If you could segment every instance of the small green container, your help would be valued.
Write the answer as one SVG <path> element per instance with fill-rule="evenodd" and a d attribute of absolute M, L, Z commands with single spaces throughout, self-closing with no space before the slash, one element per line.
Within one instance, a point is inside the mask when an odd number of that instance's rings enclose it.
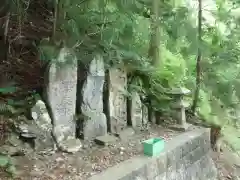
<path fill-rule="evenodd" d="M 151 139 L 150 139 L 143 141 L 143 144 L 144 154 L 148 156 L 157 156 L 161 153 L 164 148 L 164 139 L 160 138 L 153 138 Z"/>

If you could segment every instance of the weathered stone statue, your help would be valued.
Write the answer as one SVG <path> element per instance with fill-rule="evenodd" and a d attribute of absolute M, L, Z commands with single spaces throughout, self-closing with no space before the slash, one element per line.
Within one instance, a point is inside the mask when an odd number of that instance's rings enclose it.
<path fill-rule="evenodd" d="M 76 101 L 77 79 L 77 61 L 76 57 L 70 50 L 66 48 L 62 48 L 59 53 L 57 59 L 52 60 L 49 67 L 47 74 L 46 81 L 46 94 L 48 103 L 51 110 L 52 121 L 53 123 L 53 135 L 56 141 L 59 148 L 64 151 L 71 152 L 77 151 L 81 148 L 81 144 L 79 140 L 75 139 L 76 127 L 76 123 L 74 118 L 75 116 Z"/>
<path fill-rule="evenodd" d="M 105 80 L 105 71 L 103 58 L 99 55 L 98 55 L 91 61 L 88 72 L 86 81 L 84 83 L 82 90 L 82 95 L 81 93 L 82 98 L 81 111 L 84 117 L 83 128 L 83 133 L 84 139 L 92 140 L 98 136 L 103 136 L 107 134 L 107 122 L 105 114 L 103 112 L 103 88 Z"/>
<path fill-rule="evenodd" d="M 127 74 L 123 67 L 119 67 L 121 68 L 113 68 L 109 70 L 108 84 L 109 88 L 109 101 L 108 99 L 109 104 L 109 106 L 108 104 L 110 115 L 109 113 L 110 118 L 109 121 L 111 132 L 114 134 L 118 134 L 126 128 L 127 124 L 127 99 L 124 93 L 126 93 L 125 92 L 127 88 Z"/>

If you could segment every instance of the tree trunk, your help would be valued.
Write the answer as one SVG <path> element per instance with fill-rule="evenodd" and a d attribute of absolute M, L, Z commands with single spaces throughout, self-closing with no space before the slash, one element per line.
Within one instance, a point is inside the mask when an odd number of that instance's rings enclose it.
<path fill-rule="evenodd" d="M 198 12 L 198 52 L 196 66 L 196 87 L 193 102 L 191 110 L 192 110 L 192 113 L 195 113 L 199 97 L 200 88 L 201 80 L 201 64 L 200 64 L 202 56 L 201 46 L 202 44 L 202 0 L 198 0 L 199 7 Z"/>
<path fill-rule="evenodd" d="M 148 54 L 149 58 L 152 60 L 152 64 L 155 68 L 157 64 L 158 65 L 159 65 L 160 57 L 159 51 L 160 41 L 160 34 L 159 17 L 159 0 L 153 0 L 152 4 L 152 8 L 151 29 L 151 35 Z"/>
<path fill-rule="evenodd" d="M 7 37 L 8 33 L 8 29 L 10 14 L 10 3 L 12 3 L 7 1 L 7 0 L 1 0 L 0 5 L 0 50 L 1 48 L 0 57 L 0 61 L 7 60 L 8 50 L 8 41 Z"/>
<path fill-rule="evenodd" d="M 152 1 L 151 18 L 151 35 L 149 45 L 148 57 L 151 59 L 151 63 L 153 67 L 158 67 L 160 63 L 160 56 L 159 52 L 160 40 L 160 35 L 159 16 L 159 6 L 160 1 L 158 0 L 154 0 Z M 152 98 L 150 94 L 147 98 L 148 104 L 148 119 L 151 123 L 153 119 L 155 115 L 155 114 L 152 108 L 151 101 Z M 151 88 L 151 81 L 149 78 L 148 83 L 149 88 Z"/>

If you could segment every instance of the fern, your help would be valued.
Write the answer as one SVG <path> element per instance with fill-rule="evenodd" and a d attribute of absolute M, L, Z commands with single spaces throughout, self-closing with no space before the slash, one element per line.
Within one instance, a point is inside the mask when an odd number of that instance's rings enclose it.
<path fill-rule="evenodd" d="M 15 114 L 16 112 L 17 114 L 17 110 L 12 106 L 5 103 L 0 103 L 0 114 L 11 115 Z"/>
<path fill-rule="evenodd" d="M 3 93 L 1 94 L 6 94 L 13 93 L 17 91 L 17 88 L 14 86 L 10 86 L 8 87 L 0 88 L 0 94 Z"/>

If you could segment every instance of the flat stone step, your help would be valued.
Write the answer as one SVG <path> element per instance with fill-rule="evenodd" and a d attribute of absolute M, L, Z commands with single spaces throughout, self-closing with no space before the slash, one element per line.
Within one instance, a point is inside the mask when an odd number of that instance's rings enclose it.
<path fill-rule="evenodd" d="M 184 132 L 190 129 L 192 126 L 191 124 L 186 123 L 185 125 L 175 124 L 169 126 L 170 129 L 178 131 L 183 131 Z"/>
<path fill-rule="evenodd" d="M 106 146 L 117 141 L 118 140 L 117 137 L 116 137 L 112 135 L 106 134 L 108 135 L 100 136 L 96 137 L 95 140 L 96 144 Z"/>

